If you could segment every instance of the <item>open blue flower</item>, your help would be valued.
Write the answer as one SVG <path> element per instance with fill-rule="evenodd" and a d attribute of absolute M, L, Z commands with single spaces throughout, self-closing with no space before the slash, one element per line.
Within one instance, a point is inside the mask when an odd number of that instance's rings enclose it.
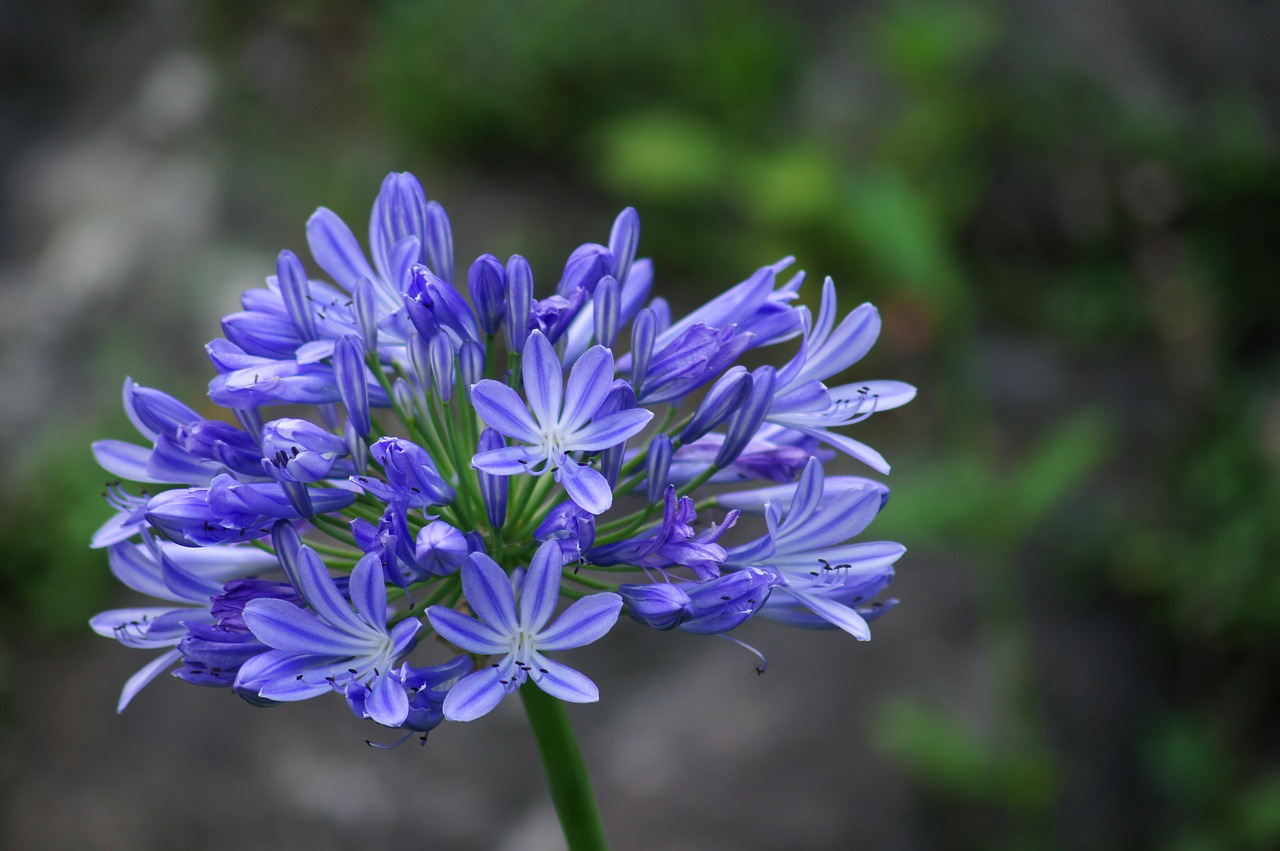
<path fill-rule="evenodd" d="M 623 602 L 617 593 L 592 594 L 572 603 L 554 623 L 550 622 L 560 595 L 561 551 L 556 541 L 541 544 L 530 563 L 527 576 L 518 571 L 509 578 L 495 561 L 480 553 L 472 554 L 461 570 L 465 598 L 478 620 L 443 606 L 431 606 L 426 612 L 431 625 L 441 636 L 467 652 L 489 656 L 503 654 L 499 661 L 462 679 L 450 691 L 443 704 L 444 717 L 456 721 L 471 721 L 488 713 L 506 696 L 530 678 L 542 691 L 568 702 L 587 703 L 600 699 L 596 685 L 583 674 L 544 655 L 544 651 L 555 651 L 585 646 L 604 636 L 617 621 Z"/>
<path fill-rule="evenodd" d="M 399 727 L 409 715 L 409 702 L 401 682 L 389 675 L 393 667 L 409 652 L 421 623 L 411 617 L 388 629 L 386 588 L 381 564 L 376 554 L 367 555 L 358 561 L 351 575 L 349 603 L 314 551 L 302 545 L 296 553 L 296 575 L 291 578 L 312 611 L 307 611 L 286 600 L 260 597 L 245 606 L 243 617 L 252 634 L 271 649 L 243 664 L 234 686 L 239 690 L 277 701 L 298 701 L 336 690 L 345 692 L 348 684 L 354 683 L 369 689 L 363 706 L 369 717 L 386 726 Z"/>
<path fill-rule="evenodd" d="M 507 476 L 525 473 L 540 475 L 551 470 L 575 503 L 597 516 L 612 506 L 612 489 L 602 473 L 569 457 L 574 452 L 598 452 L 619 444 L 641 431 L 652 418 L 653 413 L 640 407 L 596 417 L 612 386 L 614 371 L 613 354 L 603 346 L 590 347 L 573 366 L 566 386 L 561 365 L 550 343 L 540 331 L 530 333 L 524 350 L 523 378 L 529 406 L 510 387 L 491 379 L 480 380 L 472 389 L 472 404 L 487 424 L 498 432 L 525 444 L 479 452 L 473 457 L 472 466 L 489 474 Z"/>

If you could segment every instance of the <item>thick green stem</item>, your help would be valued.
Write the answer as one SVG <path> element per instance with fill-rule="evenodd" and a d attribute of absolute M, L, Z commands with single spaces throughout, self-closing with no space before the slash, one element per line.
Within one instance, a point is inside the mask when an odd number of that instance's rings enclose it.
<path fill-rule="evenodd" d="M 591 786 L 563 702 L 543 692 L 532 682 L 526 682 L 519 691 L 532 727 L 549 783 L 552 799 L 570 851 L 605 851 L 607 845 Z"/>

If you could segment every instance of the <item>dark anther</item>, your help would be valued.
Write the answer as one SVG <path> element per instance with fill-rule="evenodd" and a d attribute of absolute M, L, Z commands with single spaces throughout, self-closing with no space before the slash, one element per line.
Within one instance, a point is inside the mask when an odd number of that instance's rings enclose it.
<path fill-rule="evenodd" d="M 292 456 L 295 458 L 299 456 L 299 448 L 295 445 L 291 447 Z"/>
<path fill-rule="evenodd" d="M 729 595 L 721 595 L 720 599 L 726 601 L 730 600 L 731 599 Z"/>

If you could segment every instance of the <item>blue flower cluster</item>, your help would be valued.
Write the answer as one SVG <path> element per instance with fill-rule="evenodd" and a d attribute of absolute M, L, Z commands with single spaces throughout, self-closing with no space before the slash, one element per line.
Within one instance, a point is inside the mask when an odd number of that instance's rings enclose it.
<path fill-rule="evenodd" d="M 804 273 L 783 279 L 791 258 L 766 267 L 679 320 L 652 290 L 652 263 L 635 257 L 640 221 L 632 208 L 619 215 L 606 244 L 589 243 L 572 252 L 552 293 L 538 299 L 529 262 L 483 255 L 456 281 L 449 219 L 411 174 L 391 174 L 373 204 L 367 256 L 346 223 L 323 207 L 306 224 L 311 255 L 329 280 L 312 279 L 295 253 L 283 251 L 265 288 L 249 290 L 207 350 L 216 371 L 208 396 L 235 416 L 213 420 L 161 391 L 124 382 L 124 407 L 145 444 L 103 439 L 93 447 L 102 468 L 147 489 L 112 484 L 107 498 L 117 513 L 94 535 L 118 580 L 158 603 L 101 613 L 91 621 L 97 633 L 159 654 L 126 683 L 118 708 L 166 669 L 195 684 L 228 688 L 257 705 L 341 693 L 356 716 L 424 734 L 442 722 L 478 719 L 526 681 L 563 701 L 595 702 L 599 691 L 588 677 L 548 655 L 597 641 L 623 612 L 652 629 L 723 635 L 756 614 L 797 627 L 839 629 L 866 640 L 869 622 L 894 602 L 875 603 L 904 548 L 891 542 L 854 542 L 886 503 L 888 488 L 864 477 L 824 475 L 823 462 L 842 452 L 885 474 L 889 467 L 876 451 L 836 430 L 912 400 L 915 388 L 895 381 L 829 382 L 868 353 L 881 322 L 869 303 L 840 317 L 833 282 L 824 281 L 817 317 L 795 301 Z M 737 363 L 748 351 L 788 343 L 789 361 L 750 369 Z M 456 654 L 421 667 L 408 661 L 417 648 Z M 743 543 L 727 547 L 721 537 L 734 526 Z"/>

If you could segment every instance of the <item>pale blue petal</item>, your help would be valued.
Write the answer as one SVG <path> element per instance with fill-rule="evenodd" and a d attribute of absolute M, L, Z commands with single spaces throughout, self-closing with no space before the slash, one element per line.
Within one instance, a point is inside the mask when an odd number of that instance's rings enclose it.
<path fill-rule="evenodd" d="M 888 380 L 876 380 L 844 385 L 829 390 L 833 402 L 855 403 L 861 401 L 860 411 L 869 413 L 890 410 L 906 404 L 915 398 L 917 391 L 915 387 L 904 382 Z"/>
<path fill-rule="evenodd" d="M 137 482 L 157 482 L 148 474 L 148 462 L 153 451 L 149 448 L 117 440 L 101 440 L 93 443 L 92 449 L 95 460 L 103 469 L 115 476 Z"/>
<path fill-rule="evenodd" d="M 296 559 L 300 587 L 297 589 L 310 606 L 323 620 L 346 633 L 356 635 L 368 634 L 368 626 L 352 610 L 347 600 L 338 589 L 320 557 L 311 548 L 304 545 L 299 548 Z"/>
<path fill-rule="evenodd" d="M 380 555 L 374 551 L 367 554 L 358 561 L 351 573 L 349 591 L 353 605 L 369 624 L 381 631 L 385 631 L 387 607 L 387 598 Z"/>
<path fill-rule="evenodd" d="M 496 707 L 507 693 L 506 687 L 500 682 L 501 674 L 498 668 L 488 668 L 464 677 L 450 689 L 443 703 L 443 713 L 448 720 L 462 722 L 471 721 L 486 715 Z"/>
<path fill-rule="evenodd" d="M 545 626 L 553 614 L 559 598 L 562 561 L 562 551 L 558 542 L 553 539 L 543 543 L 532 557 L 521 593 L 519 604 L 520 624 L 525 631 L 536 634 Z"/>
<path fill-rule="evenodd" d="M 505 636 L 514 635 L 518 629 L 514 595 L 506 573 L 489 557 L 481 553 L 474 553 L 468 557 L 461 570 L 465 598 L 478 618 Z"/>
<path fill-rule="evenodd" d="M 370 691 L 365 700 L 365 710 L 374 721 L 387 727 L 398 727 L 407 719 L 409 708 L 409 701 L 403 685 L 385 672 L 381 672 L 370 682 Z"/>
<path fill-rule="evenodd" d="M 306 225 L 307 238 L 313 256 L 318 264 L 339 284 L 349 291 L 353 291 L 362 276 L 372 280 L 377 278 L 349 227 L 334 212 L 322 207 L 311 216 Z"/>
<path fill-rule="evenodd" d="M 904 546 L 895 542 L 866 542 L 816 550 L 793 551 L 770 558 L 761 558 L 756 561 L 766 562 L 783 571 L 808 574 L 818 566 L 817 558 L 821 557 L 833 566 L 848 565 L 847 569 L 857 573 L 875 571 L 894 563 L 907 551 Z"/>
<path fill-rule="evenodd" d="M 472 467 L 489 474 L 499 476 L 510 476 L 529 472 L 530 466 L 539 461 L 545 460 L 545 456 L 526 446 L 511 446 L 477 453 L 472 459 Z"/>
<path fill-rule="evenodd" d="M 471 391 L 473 406 L 485 423 L 504 435 L 529 443 L 538 443 L 541 439 L 539 426 L 532 419 L 524 402 L 514 390 L 502 383 L 491 379 L 484 379 L 476 384 Z"/>
<path fill-rule="evenodd" d="M 599 689 L 592 680 L 578 671 L 536 652 L 532 656 L 532 663 L 537 671 L 531 677 L 539 688 L 546 693 L 563 701 L 575 703 L 590 703 L 599 701 Z"/>
<path fill-rule="evenodd" d="M 642 431 L 652 418 L 654 413 L 644 408 L 632 408 L 607 415 L 576 431 L 569 439 L 568 450 L 573 451 L 600 451 L 616 445 Z"/>
<path fill-rule="evenodd" d="M 860 640 L 870 640 L 870 630 L 865 620 L 853 609 L 815 594 L 799 592 L 784 585 L 777 588 L 790 595 L 803 605 L 821 617 Z"/>
<path fill-rule="evenodd" d="M 122 690 L 117 707 L 117 713 L 121 713 L 138 692 L 165 670 L 180 660 L 181 654 L 176 649 L 163 654 L 139 670 L 127 680 Z"/>
<path fill-rule="evenodd" d="M 570 459 L 556 472 L 556 479 L 561 483 L 572 500 L 579 506 L 594 515 L 604 514 L 612 505 L 612 490 L 607 480 L 600 472 L 589 466 L 581 466 Z"/>
<path fill-rule="evenodd" d="M 437 605 L 428 608 L 426 614 L 432 626 L 440 636 L 467 652 L 483 655 L 490 655 L 507 652 L 510 647 L 510 637 L 500 633 L 489 625 L 466 616 L 444 606 Z"/>
<path fill-rule="evenodd" d="M 595 346 L 587 350 L 572 368 L 565 390 L 565 401 L 563 414 L 560 419 L 562 430 L 571 433 L 575 432 L 594 416 L 611 389 L 614 373 L 612 353 L 603 346 Z"/>
<path fill-rule="evenodd" d="M 92 630 L 97 634 L 104 637 L 124 641 L 123 634 L 128 632 L 130 639 L 124 643 L 134 644 L 141 643 L 137 639 L 143 639 L 147 629 L 152 622 L 173 611 L 173 607 L 136 607 L 110 610 L 97 614 L 88 621 Z M 175 642 L 166 639 L 156 646 L 166 646 L 165 642 L 170 645 Z"/>
<path fill-rule="evenodd" d="M 524 349 L 522 370 L 525 390 L 533 415 L 541 426 L 546 427 L 559 422 L 563 395 L 563 374 L 561 364 L 551 345 L 541 331 L 535 330 L 530 335 Z"/>
<path fill-rule="evenodd" d="M 370 650 L 369 641 L 353 641 L 351 636 L 324 622 L 287 601 L 269 598 L 261 598 L 249 601 L 244 610 L 245 623 L 257 638 L 269 647 L 300 654 L 322 654 L 343 657 L 353 657 L 362 655 Z"/>
<path fill-rule="evenodd" d="M 619 616 L 623 601 L 620 595 L 610 592 L 588 595 L 572 603 L 552 625 L 537 636 L 536 643 L 539 650 L 553 651 L 576 648 L 592 643 L 605 635 L 615 624 Z"/>

